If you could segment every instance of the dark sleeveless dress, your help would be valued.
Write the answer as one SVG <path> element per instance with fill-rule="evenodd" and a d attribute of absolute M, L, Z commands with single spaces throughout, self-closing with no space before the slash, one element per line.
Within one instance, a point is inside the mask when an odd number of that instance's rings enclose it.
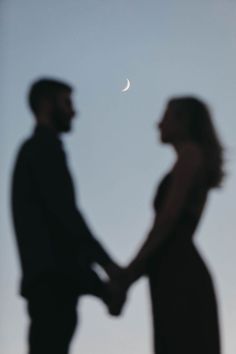
<path fill-rule="evenodd" d="M 154 340 L 155 354 L 220 354 L 220 347 L 217 312 L 217 308 L 212 281 L 208 271 L 205 265 L 193 243 L 193 235 L 200 218 L 206 200 L 207 190 L 201 183 L 192 188 L 188 201 L 176 225 L 167 242 L 162 247 L 152 258 L 149 263 L 148 269 L 148 273 L 150 284 L 153 318 L 154 332 Z M 154 202 L 154 206 L 156 213 L 160 210 L 167 193 L 172 177 L 170 172 L 163 180 L 158 189 Z"/>

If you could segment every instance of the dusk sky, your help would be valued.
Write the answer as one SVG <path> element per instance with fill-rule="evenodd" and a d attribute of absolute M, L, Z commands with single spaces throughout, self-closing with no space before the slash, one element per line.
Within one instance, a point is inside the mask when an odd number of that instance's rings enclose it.
<path fill-rule="evenodd" d="M 219 307 L 223 354 L 236 354 L 235 330 L 236 326 L 236 219 L 235 215 L 236 175 L 236 0 L 40 0 L 0 0 L 0 71 L 1 75 L 0 92 L 1 101 L 0 137 L 1 158 L 0 173 L 0 333 L 0 354 L 26 354 L 28 321 L 25 302 L 18 294 L 20 275 L 19 261 L 14 236 L 10 208 L 11 175 L 15 157 L 20 144 L 32 132 L 34 121 L 27 105 L 27 91 L 32 81 L 44 75 L 64 80 L 74 87 L 74 101 L 78 114 L 73 126 L 73 132 L 63 138 L 76 189 L 78 203 L 94 233 L 121 265 L 126 265 L 135 253 L 150 227 L 153 216 L 152 203 L 156 187 L 162 177 L 172 166 L 175 156 L 170 148 L 160 144 L 156 127 L 169 97 L 185 94 L 192 94 L 201 98 L 209 105 L 219 135 L 225 148 L 226 178 L 221 189 L 211 192 L 207 207 L 195 236 L 195 241 L 213 276 Z M 147 280 L 143 278 L 132 287 L 123 315 L 119 319 L 110 318 L 104 305 L 92 297 L 82 298 L 79 307 L 79 325 L 72 344 L 71 354 L 152 354 L 152 328 L 148 284 Z M 131 81 L 131 88 L 125 93 L 120 92 L 126 83 L 126 77 Z"/>

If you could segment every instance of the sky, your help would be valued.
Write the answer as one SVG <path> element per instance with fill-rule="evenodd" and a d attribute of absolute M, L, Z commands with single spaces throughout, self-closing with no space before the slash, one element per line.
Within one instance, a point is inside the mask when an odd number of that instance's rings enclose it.
<path fill-rule="evenodd" d="M 236 195 L 236 123 L 235 114 L 236 80 L 236 0 L 104 0 L 41 0 L 0 0 L 0 99 L 1 103 L 0 136 L 1 161 L 0 170 L 0 289 L 0 354 L 25 354 L 27 349 L 27 329 L 28 323 L 26 302 L 18 295 L 20 275 L 19 261 L 14 236 L 10 208 L 11 175 L 16 153 L 23 140 L 31 134 L 34 122 L 27 104 L 27 91 L 32 81 L 42 76 L 49 76 L 67 81 L 75 88 L 73 96 L 78 115 L 71 134 L 63 137 L 65 148 L 75 184 L 78 203 L 94 233 L 121 265 L 126 265 L 132 258 L 149 229 L 153 217 L 152 202 L 158 182 L 171 167 L 175 157 L 171 148 L 160 144 L 156 125 L 161 116 L 168 98 L 177 95 L 192 94 L 203 99 L 210 107 L 215 125 L 225 148 L 226 176 L 223 188 L 211 192 L 207 207 L 195 236 L 195 243 L 208 265 L 214 280 L 219 308 L 223 354 L 234 354 L 236 350 L 235 330 L 236 326 L 236 283 L 235 279 L 236 259 L 235 255 L 236 245 L 235 237 L 236 223 L 234 202 Z M 78 309 L 79 325 L 72 344 L 71 353 L 98 354 L 147 354 L 152 352 L 152 329 L 148 282 L 143 278 L 132 287 L 123 316 L 118 319 L 110 318 L 104 305 L 89 297 L 81 299 Z M 121 92 L 127 77 L 132 85 L 126 93 Z"/>

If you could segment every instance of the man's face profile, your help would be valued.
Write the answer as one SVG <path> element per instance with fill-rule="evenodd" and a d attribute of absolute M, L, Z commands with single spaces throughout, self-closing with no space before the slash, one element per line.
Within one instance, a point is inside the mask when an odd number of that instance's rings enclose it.
<path fill-rule="evenodd" d="M 57 131 L 58 132 L 69 132 L 71 129 L 71 123 L 72 119 L 75 115 L 75 111 L 73 105 L 72 99 L 71 97 L 71 93 L 66 91 L 63 91 L 57 95 L 55 99 L 52 103 L 51 120 L 54 127 Z"/>

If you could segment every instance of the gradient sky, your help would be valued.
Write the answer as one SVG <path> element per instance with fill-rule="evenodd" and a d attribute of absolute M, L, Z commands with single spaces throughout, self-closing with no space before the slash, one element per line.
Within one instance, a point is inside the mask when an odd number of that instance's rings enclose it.
<path fill-rule="evenodd" d="M 160 145 L 155 125 L 160 118 L 167 100 L 171 95 L 193 94 L 203 98 L 210 106 L 217 129 L 225 147 L 227 177 L 223 189 L 211 193 L 206 211 L 196 234 L 196 242 L 214 277 L 218 298 L 224 354 L 236 354 L 235 330 L 236 326 L 236 291 L 235 270 L 236 266 L 235 215 L 236 179 L 236 119 L 235 115 L 236 87 L 236 0 L 46 0 L 1 0 L 0 5 L 1 103 L 0 136 L 1 159 L 0 172 L 0 288 L 0 354 L 26 354 L 27 320 L 25 302 L 17 295 L 20 273 L 12 226 L 9 201 L 10 178 L 16 152 L 22 140 L 30 134 L 33 126 L 33 120 L 27 106 L 26 96 L 29 85 L 34 79 L 43 75 L 64 79 L 75 87 L 74 98 L 79 114 L 72 133 L 64 138 L 66 151 L 76 187 L 78 202 L 94 232 L 109 250 L 118 262 L 125 264 L 131 259 L 150 226 L 153 215 L 152 201 L 157 183 L 173 162 L 174 155 L 170 148 Z M 132 289 L 122 319 L 111 319 L 103 305 L 93 298 L 82 298 L 79 308 L 79 329 L 74 338 L 71 354 L 81 353 L 88 354 L 147 354 L 152 352 L 151 323 L 149 297 L 147 280 L 142 279 Z M 126 94 L 120 93 L 128 77 L 131 82 L 131 88 Z"/>

